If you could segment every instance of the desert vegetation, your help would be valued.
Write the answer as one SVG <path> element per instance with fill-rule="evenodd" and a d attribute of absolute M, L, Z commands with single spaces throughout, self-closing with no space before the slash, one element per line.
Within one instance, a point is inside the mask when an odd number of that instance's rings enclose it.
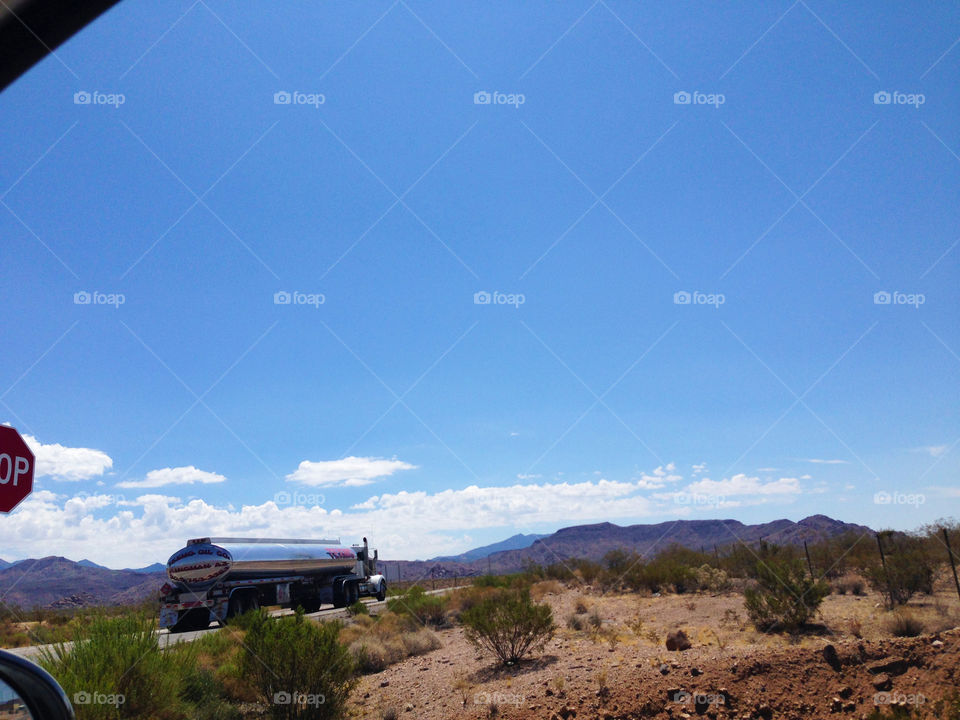
<path fill-rule="evenodd" d="M 825 644 L 867 643 L 875 654 L 890 653 L 882 642 L 918 642 L 923 649 L 947 634 L 960 625 L 960 611 L 942 538 L 941 526 L 910 534 L 893 533 L 812 543 L 806 549 L 763 542 L 753 547 L 733 546 L 701 552 L 673 545 L 651 558 L 617 550 L 596 561 L 583 560 L 528 567 L 514 574 L 476 577 L 470 584 L 437 596 L 416 585 L 390 597 L 385 607 L 356 603 L 340 620 L 316 622 L 300 614 L 274 619 L 264 610 L 242 616 L 227 629 L 163 650 L 149 615 L 134 611 L 38 613 L 31 617 L 57 643 L 44 650 L 41 661 L 77 701 L 77 718 L 143 718 L 219 720 L 274 718 L 404 717 L 421 710 L 427 688 L 448 686 L 436 710 L 423 717 L 539 717 L 527 695 L 543 695 L 536 708 L 554 704 L 557 714 L 576 697 L 594 702 L 597 716 L 617 705 L 618 684 L 611 681 L 626 667 L 657 679 L 673 677 L 688 656 L 696 658 L 689 673 L 697 676 L 715 660 L 723 670 L 782 649 L 813 652 L 816 659 Z M 922 707 L 867 707 L 863 718 L 917 717 L 957 717 L 957 700 L 942 693 Z M 960 547 L 956 524 L 946 525 L 955 547 Z M 88 696 L 108 702 L 83 702 Z"/>

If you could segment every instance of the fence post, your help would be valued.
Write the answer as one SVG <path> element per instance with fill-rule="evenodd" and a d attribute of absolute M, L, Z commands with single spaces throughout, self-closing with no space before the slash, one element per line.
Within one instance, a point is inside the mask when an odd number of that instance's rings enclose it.
<path fill-rule="evenodd" d="M 958 577 L 955 561 L 953 556 L 953 552 L 950 545 L 948 530 L 944 527 L 943 530 L 944 539 L 948 552 L 948 554 L 958 595 L 960 598 L 960 580 Z"/>
<path fill-rule="evenodd" d="M 809 571 L 811 579 L 815 579 L 814 576 L 811 560 L 808 548 L 807 541 L 804 539 L 803 544 L 804 548 Z"/>
<path fill-rule="evenodd" d="M 884 553 L 879 533 L 875 535 L 880 553 L 883 570 L 887 581 L 889 603 L 889 607 L 891 610 L 894 606 L 892 585 L 891 585 L 889 573 L 887 569 Z"/>

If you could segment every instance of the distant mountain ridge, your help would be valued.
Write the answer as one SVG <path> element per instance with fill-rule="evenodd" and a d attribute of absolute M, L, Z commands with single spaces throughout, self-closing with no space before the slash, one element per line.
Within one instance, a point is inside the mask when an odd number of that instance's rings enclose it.
<path fill-rule="evenodd" d="M 519 550 L 529 547 L 537 540 L 548 536 L 543 534 L 516 534 L 502 541 L 470 550 L 455 556 L 439 556 L 431 560 L 440 561 L 469 562 L 482 559 L 494 553 L 511 550 Z"/>
<path fill-rule="evenodd" d="M 56 556 L 49 556 L 38 559 L 26 559 L 0 569 L 0 595 L 7 606 L 18 606 L 25 609 L 36 607 L 48 607 L 62 602 L 65 598 L 84 597 L 83 605 L 114 605 L 133 604 L 155 595 L 165 579 L 162 573 L 145 573 L 123 570 L 113 570 L 99 566 L 89 561 L 85 564 Z"/>
<path fill-rule="evenodd" d="M 620 526 L 608 522 L 567 527 L 536 540 L 526 548 L 495 552 L 480 560 L 466 561 L 437 560 L 388 562 L 384 566 L 388 580 L 453 576 L 476 576 L 487 572 L 500 573 L 518 572 L 531 563 L 546 565 L 581 558 L 599 561 L 609 550 L 622 549 L 650 556 L 674 543 L 696 550 L 712 551 L 715 544 L 719 549 L 736 543 L 755 545 L 762 539 L 775 544 L 794 545 L 826 539 L 851 532 L 860 534 L 873 531 L 865 526 L 836 520 L 824 515 L 813 515 L 798 521 L 780 519 L 765 523 L 748 525 L 734 519 L 680 520 L 651 524 Z"/>

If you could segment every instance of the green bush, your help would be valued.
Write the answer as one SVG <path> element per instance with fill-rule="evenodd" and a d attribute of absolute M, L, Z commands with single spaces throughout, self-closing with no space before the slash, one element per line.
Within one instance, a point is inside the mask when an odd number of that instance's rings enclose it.
<path fill-rule="evenodd" d="M 358 600 L 347 607 L 348 613 L 353 616 L 360 615 L 369 615 L 369 610 L 366 604 L 359 600 Z"/>
<path fill-rule="evenodd" d="M 935 564 L 931 559 L 921 539 L 892 532 L 884 532 L 879 534 L 885 551 L 885 569 L 881 566 L 875 566 L 867 570 L 866 574 L 872 586 L 887 596 L 890 606 L 905 605 L 915 593 L 931 594 L 933 589 L 933 580 Z"/>
<path fill-rule="evenodd" d="M 465 628 L 465 636 L 476 648 L 492 652 L 504 665 L 517 662 L 529 653 L 541 650 L 552 637 L 556 627 L 553 621 L 552 612 L 548 605 L 534 603 L 526 589 L 504 589 L 492 594 L 461 614 L 460 619 Z"/>
<path fill-rule="evenodd" d="M 41 650 L 39 662 L 60 684 L 74 705 L 78 720 L 97 720 L 109 718 L 184 718 L 190 716 L 183 697 L 186 691 L 186 682 L 194 670 L 193 655 L 187 647 L 176 655 L 160 650 L 155 621 L 144 616 L 129 615 L 115 617 L 93 616 L 85 630 L 71 645 L 60 644 Z"/>
<path fill-rule="evenodd" d="M 299 609 L 294 616 L 272 618 L 263 610 L 257 612 L 244 640 L 242 670 L 257 690 L 261 700 L 267 704 L 269 717 L 279 720 L 309 719 L 320 720 L 340 718 L 345 715 L 347 700 L 356 683 L 353 659 L 338 639 L 340 624 L 333 622 L 317 623 L 307 620 Z"/>
<path fill-rule="evenodd" d="M 768 554 L 766 559 L 757 561 L 753 573 L 757 585 L 745 589 L 745 606 L 750 618 L 758 629 L 765 632 L 777 630 L 797 631 L 813 616 L 830 590 L 829 586 L 823 581 L 815 581 L 807 575 L 803 562 L 793 554 Z"/>
<path fill-rule="evenodd" d="M 430 625 L 436 627 L 443 627 L 446 623 L 445 611 L 448 603 L 448 597 L 440 595 L 428 595 L 421 586 L 412 586 L 405 595 L 389 600 L 387 606 L 389 611 L 408 618 L 412 625 Z"/>

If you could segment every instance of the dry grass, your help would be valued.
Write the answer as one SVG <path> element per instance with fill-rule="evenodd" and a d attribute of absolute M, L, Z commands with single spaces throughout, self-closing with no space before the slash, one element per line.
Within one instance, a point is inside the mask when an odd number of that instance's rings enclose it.
<path fill-rule="evenodd" d="M 388 612 L 376 617 L 368 616 L 357 616 L 341 630 L 340 641 L 347 646 L 357 663 L 360 672 L 367 673 L 379 672 L 392 665 L 409 657 L 424 654 L 440 647 L 440 641 L 435 633 L 424 627 L 411 630 L 405 619 L 393 613 Z"/>
<path fill-rule="evenodd" d="M 530 589 L 530 593 L 531 599 L 535 602 L 542 602 L 547 595 L 560 595 L 564 590 L 564 586 L 559 582 L 555 580 L 548 580 L 534 583 Z"/>

